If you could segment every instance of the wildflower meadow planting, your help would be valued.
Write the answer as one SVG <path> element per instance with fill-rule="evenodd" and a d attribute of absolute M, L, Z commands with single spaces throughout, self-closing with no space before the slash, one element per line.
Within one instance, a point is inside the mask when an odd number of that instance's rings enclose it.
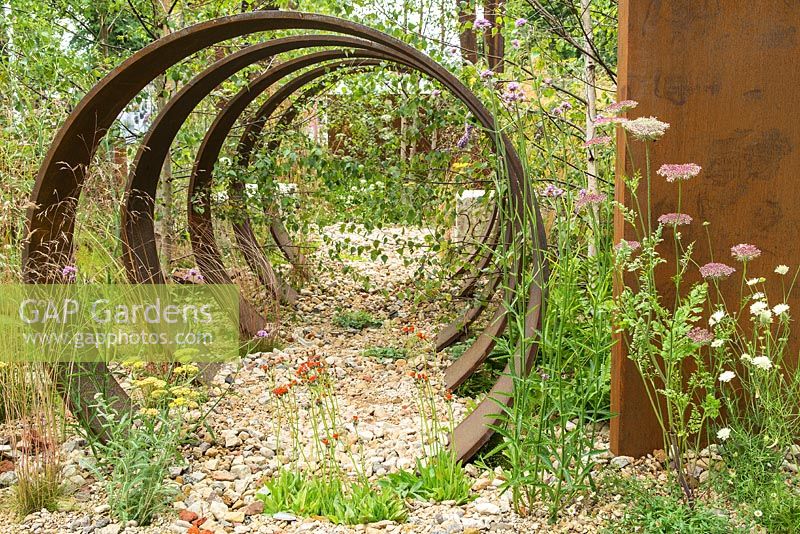
<path fill-rule="evenodd" d="M 800 259 L 795 176 L 800 164 L 800 130 L 794 115 L 800 83 L 800 10 L 786 2 L 672 2 L 617 0 L 282 1 L 226 0 L 12 0 L 0 3 L 0 276 L 0 533 L 157 534 L 279 533 L 456 534 L 552 532 L 617 533 L 800 532 L 800 334 L 793 333 Z"/>

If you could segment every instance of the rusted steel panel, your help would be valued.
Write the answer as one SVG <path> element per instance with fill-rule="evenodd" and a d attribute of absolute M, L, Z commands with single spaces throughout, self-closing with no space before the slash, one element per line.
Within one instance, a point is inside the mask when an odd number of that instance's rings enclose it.
<path fill-rule="evenodd" d="M 780 281 L 773 271 L 778 264 L 800 265 L 800 248 L 796 247 L 798 219 L 794 194 L 800 162 L 800 123 L 796 114 L 800 70 L 796 65 L 800 52 L 800 11 L 795 3 L 780 1 L 751 2 L 623 0 L 620 4 L 620 27 L 618 99 L 633 99 L 640 103 L 627 117 L 655 116 L 671 125 L 665 136 L 653 145 L 651 167 L 656 170 L 661 164 L 694 162 L 704 168 L 698 177 L 683 183 L 681 211 L 694 217 L 692 225 L 680 227 L 685 242 L 697 241 L 695 257 L 700 266 L 711 260 L 702 221 L 708 221 L 714 259 L 743 270 L 731 257 L 730 247 L 742 242 L 756 244 L 764 254 L 747 266 L 747 276 L 765 276 L 770 295 L 782 295 Z M 612 451 L 637 457 L 663 446 L 660 430 L 635 365 L 627 357 L 623 342 L 614 347 L 612 362 L 612 411 L 620 415 L 611 420 Z M 627 147 L 620 135 L 617 145 L 617 201 L 629 202 L 620 177 L 631 172 L 630 157 L 643 169 L 645 157 L 641 143 L 633 141 Z M 655 175 L 652 187 L 653 217 L 677 211 L 676 186 Z M 719 284 L 728 303 L 739 301 L 739 283 L 731 281 Z M 667 269 L 656 274 L 667 303 L 674 299 Z M 635 237 L 618 213 L 615 222 L 615 240 Z M 673 266 L 674 258 L 671 245 L 661 251 Z M 690 282 L 700 279 L 697 269 L 690 269 Z M 797 355 L 798 344 L 795 340 L 788 354 Z M 796 308 L 800 303 L 796 295 L 789 304 Z"/>

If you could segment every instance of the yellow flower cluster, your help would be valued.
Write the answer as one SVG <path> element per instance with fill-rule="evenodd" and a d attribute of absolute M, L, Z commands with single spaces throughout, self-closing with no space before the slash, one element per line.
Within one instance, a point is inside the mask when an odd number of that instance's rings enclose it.
<path fill-rule="evenodd" d="M 195 376 L 199 372 L 199 368 L 195 365 L 191 364 L 186 364 L 175 368 L 172 373 L 177 376 L 184 376 L 188 378 Z"/>

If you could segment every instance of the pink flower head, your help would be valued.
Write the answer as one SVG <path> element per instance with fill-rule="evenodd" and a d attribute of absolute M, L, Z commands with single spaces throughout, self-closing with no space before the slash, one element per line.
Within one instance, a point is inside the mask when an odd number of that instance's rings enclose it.
<path fill-rule="evenodd" d="M 475 19 L 473 26 L 474 30 L 484 30 L 492 28 L 492 23 L 487 19 L 483 17 Z"/>
<path fill-rule="evenodd" d="M 700 267 L 700 274 L 704 279 L 713 280 L 719 280 L 727 278 L 735 272 L 735 269 L 725 264 L 713 262 L 712 263 L 708 263 Z"/>
<path fill-rule="evenodd" d="M 546 197 L 557 198 L 563 196 L 565 192 L 563 189 L 556 186 L 552 184 L 548 184 L 541 194 Z"/>
<path fill-rule="evenodd" d="M 61 273 L 62 277 L 68 282 L 74 282 L 76 279 L 78 270 L 75 266 L 67 265 L 63 267 Z"/>
<path fill-rule="evenodd" d="M 605 108 L 605 112 L 615 114 L 621 113 L 634 108 L 638 106 L 638 102 L 633 100 L 624 100 L 612 104 Z"/>
<path fill-rule="evenodd" d="M 521 44 L 519 39 L 513 39 L 511 42 L 513 48 L 517 48 L 516 49 L 520 48 Z"/>
<path fill-rule="evenodd" d="M 595 137 L 584 142 L 582 146 L 585 148 L 588 148 L 592 146 L 609 144 L 612 140 L 612 138 L 608 136 L 598 136 L 600 137 Z"/>
<path fill-rule="evenodd" d="M 687 180 L 698 175 L 702 169 L 699 165 L 692 163 L 688 163 L 686 164 L 664 164 L 658 169 L 657 174 L 667 179 L 667 182 L 673 182 L 677 180 Z"/>
<path fill-rule="evenodd" d="M 623 250 L 627 250 L 634 251 L 640 248 L 641 245 L 640 242 L 633 240 L 627 240 L 623 239 L 618 243 L 616 244 L 614 248 L 617 253 Z"/>
<path fill-rule="evenodd" d="M 528 22 L 529 21 L 525 18 L 518 18 L 515 22 L 515 26 L 518 28 L 524 27 Z"/>
<path fill-rule="evenodd" d="M 713 334 L 705 328 L 699 327 L 694 327 L 687 333 L 687 337 L 692 341 L 697 344 L 704 345 L 702 344 L 710 343 L 714 338 Z"/>
<path fill-rule="evenodd" d="M 584 189 L 579 190 L 578 200 L 575 203 L 575 210 L 578 211 L 589 205 L 598 205 L 605 201 L 607 197 L 604 193 L 591 193 Z"/>
<path fill-rule="evenodd" d="M 638 140 L 643 141 L 655 141 L 661 138 L 669 127 L 669 123 L 660 121 L 654 117 L 639 117 L 639 118 L 625 121 L 621 123 L 622 127 Z"/>
<path fill-rule="evenodd" d="M 258 331 L 257 332 L 255 337 L 260 339 L 267 338 L 269 335 L 268 331 L 262 329 Z"/>
<path fill-rule="evenodd" d="M 484 70 L 480 73 L 480 78 L 485 80 L 490 79 L 495 76 L 495 75 L 494 71 L 488 69 Z"/>
<path fill-rule="evenodd" d="M 614 124 L 623 122 L 625 119 L 618 117 L 598 116 L 594 121 L 594 125 L 599 125 Z"/>
<path fill-rule="evenodd" d="M 677 213 L 669 213 L 659 216 L 657 220 L 659 223 L 665 226 L 678 226 L 691 224 L 693 220 L 691 216 L 687 214 Z"/>
<path fill-rule="evenodd" d="M 761 255 L 761 250 L 754 245 L 742 243 L 731 247 L 731 254 L 736 260 L 744 262 L 749 261 L 758 257 Z"/>

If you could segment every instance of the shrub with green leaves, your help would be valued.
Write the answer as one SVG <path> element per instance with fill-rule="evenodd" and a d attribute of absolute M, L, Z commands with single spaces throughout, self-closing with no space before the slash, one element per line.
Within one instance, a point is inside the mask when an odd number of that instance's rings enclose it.
<path fill-rule="evenodd" d="M 358 330 L 362 330 L 366 328 L 381 326 L 383 322 L 375 318 L 368 312 L 361 310 L 345 310 L 337 313 L 333 318 L 333 324 L 338 327 Z"/>

